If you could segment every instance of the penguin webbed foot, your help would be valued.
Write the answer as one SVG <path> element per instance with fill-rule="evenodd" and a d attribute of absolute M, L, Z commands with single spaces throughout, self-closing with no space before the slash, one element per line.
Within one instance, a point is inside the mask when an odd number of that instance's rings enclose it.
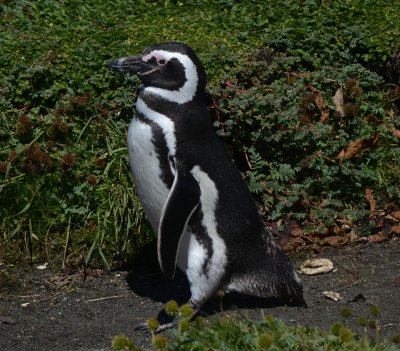
<path fill-rule="evenodd" d="M 177 316 L 174 317 L 167 314 L 164 309 L 159 312 L 157 317 L 156 319 L 160 325 L 154 330 L 149 327 L 149 323 L 148 321 L 139 323 L 139 324 L 134 327 L 134 331 L 153 332 L 151 333 L 157 334 L 174 327 L 177 326 L 178 322 L 180 318 L 181 317 Z"/>
<path fill-rule="evenodd" d="M 169 329 L 176 327 L 182 318 L 180 315 L 171 316 L 165 312 L 165 309 L 162 309 L 158 314 L 157 319 L 159 326 L 154 330 L 150 330 L 148 322 L 144 322 L 140 323 L 134 327 L 134 331 L 138 331 L 151 332 L 155 334 L 161 333 Z M 189 319 L 190 322 L 197 316 L 201 309 L 198 304 L 190 301 L 189 300 L 188 304 L 192 309 L 193 311 Z"/>
<path fill-rule="evenodd" d="M 151 330 L 149 327 L 148 322 L 144 322 L 140 323 L 134 327 L 134 331 L 139 331 L 151 333 L 158 334 L 166 330 L 176 327 L 180 318 L 175 318 L 170 322 L 164 323 L 159 325 L 156 330 Z"/>

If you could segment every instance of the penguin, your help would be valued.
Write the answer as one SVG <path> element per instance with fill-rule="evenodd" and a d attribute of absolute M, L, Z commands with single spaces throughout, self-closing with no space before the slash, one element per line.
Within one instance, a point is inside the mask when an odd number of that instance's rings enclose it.
<path fill-rule="evenodd" d="M 206 100 L 206 72 L 193 49 L 181 42 L 167 42 L 151 46 L 138 56 L 124 57 L 112 60 L 109 65 L 112 70 L 136 74 L 141 82 L 136 103 L 136 114 L 129 126 L 127 137 L 129 160 L 137 195 L 141 202 L 145 215 L 157 234 L 157 249 L 159 265 L 164 275 L 172 279 L 178 268 L 186 274 L 190 287 L 191 297 L 189 301 L 195 316 L 206 301 L 218 291 L 234 292 L 261 297 L 278 297 L 297 305 L 306 306 L 301 282 L 293 266 L 265 227 L 255 202 L 243 178 L 228 155 L 222 142 L 214 131 Z M 173 322 L 159 326 L 157 333 L 172 326 Z"/>

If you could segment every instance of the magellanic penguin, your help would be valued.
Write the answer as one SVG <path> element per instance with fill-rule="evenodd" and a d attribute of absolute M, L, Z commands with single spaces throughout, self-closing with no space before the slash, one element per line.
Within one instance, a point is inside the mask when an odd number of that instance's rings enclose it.
<path fill-rule="evenodd" d="M 276 296 L 300 305 L 305 305 L 301 282 L 293 267 L 265 227 L 256 205 L 248 188 L 213 129 L 205 97 L 206 73 L 198 57 L 191 48 L 181 42 L 166 42 L 149 47 L 140 55 L 112 60 L 110 68 L 117 71 L 135 73 L 142 82 L 136 104 L 136 114 L 129 127 L 127 140 L 130 164 L 137 193 L 149 222 L 158 234 L 158 259 L 162 271 L 168 278 L 173 278 L 177 267 L 186 273 L 190 285 L 191 297 L 189 302 L 196 313 L 207 300 L 220 289 L 263 297 Z M 171 326 L 161 325 L 158 332 Z"/>

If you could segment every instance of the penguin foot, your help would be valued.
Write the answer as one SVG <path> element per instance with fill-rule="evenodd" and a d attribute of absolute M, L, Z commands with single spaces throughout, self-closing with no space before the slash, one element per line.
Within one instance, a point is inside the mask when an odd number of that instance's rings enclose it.
<path fill-rule="evenodd" d="M 164 323 L 159 325 L 157 329 L 152 331 L 149 327 L 148 324 L 148 322 L 144 322 L 140 323 L 134 327 L 133 331 L 140 331 L 147 332 L 151 333 L 158 334 L 165 331 L 166 330 L 176 327 L 178 323 L 179 319 L 179 317 L 176 318 L 175 318 L 170 322 Z"/>
<path fill-rule="evenodd" d="M 148 323 L 146 322 L 142 322 L 135 326 L 133 330 L 136 331 L 149 331 L 150 333 L 150 329 L 148 327 Z"/>
<path fill-rule="evenodd" d="M 153 332 L 156 334 L 158 334 L 165 331 L 166 330 L 176 327 L 178 322 L 179 318 L 175 318 L 174 320 L 168 323 L 162 324 Z"/>
<path fill-rule="evenodd" d="M 144 322 L 140 323 L 134 327 L 134 331 L 139 331 L 150 332 L 154 334 L 157 334 L 169 329 L 176 327 L 178 323 L 182 318 L 180 315 L 171 316 L 166 314 L 164 309 L 159 312 L 157 319 L 159 325 L 156 330 L 149 328 L 149 322 Z M 192 309 L 192 313 L 189 319 L 191 321 L 197 316 L 200 311 L 200 305 L 193 301 L 189 301 L 188 304 Z"/>

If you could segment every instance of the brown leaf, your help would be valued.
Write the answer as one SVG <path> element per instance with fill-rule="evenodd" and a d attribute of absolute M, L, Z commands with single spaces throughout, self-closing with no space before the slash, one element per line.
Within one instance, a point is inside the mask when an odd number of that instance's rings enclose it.
<path fill-rule="evenodd" d="M 320 111 L 321 112 L 320 121 L 322 123 L 324 123 L 328 121 L 329 117 L 329 109 L 326 103 L 325 102 L 323 97 L 319 91 L 314 87 L 310 85 L 309 85 L 307 86 L 306 86 L 305 90 L 311 90 L 314 95 L 314 100 L 315 104 Z"/>
<path fill-rule="evenodd" d="M 400 130 L 393 128 L 393 134 L 398 138 L 400 138 Z"/>
<path fill-rule="evenodd" d="M 320 224 L 317 229 L 317 231 L 318 232 L 314 233 L 320 237 L 325 237 L 329 235 L 329 228 L 324 225 L 325 224 Z"/>
<path fill-rule="evenodd" d="M 340 246 L 346 244 L 348 241 L 348 237 L 336 236 L 330 236 L 320 240 L 322 245 L 336 246 Z"/>
<path fill-rule="evenodd" d="M 343 91 L 342 88 L 339 88 L 336 92 L 333 98 L 333 101 L 335 105 L 335 109 L 339 114 L 342 118 L 343 117 L 345 116 L 344 107 Z"/>
<path fill-rule="evenodd" d="M 297 247 L 297 246 L 291 243 L 288 242 L 280 245 L 282 250 L 284 251 L 282 252 L 287 252 L 295 250 Z"/>
<path fill-rule="evenodd" d="M 373 190 L 369 188 L 367 188 L 366 191 L 366 198 L 369 204 L 370 208 L 370 216 L 371 218 L 374 214 L 376 209 L 376 202 L 373 195 Z"/>
<path fill-rule="evenodd" d="M 49 280 L 50 283 L 59 288 L 69 285 L 72 281 L 73 280 L 73 276 L 63 275 L 53 275 Z"/>
<path fill-rule="evenodd" d="M 291 236 L 295 237 L 299 237 L 299 236 L 303 235 L 303 231 L 301 227 L 297 224 L 297 223 L 293 225 L 291 232 Z"/>
<path fill-rule="evenodd" d="M 339 164 L 342 164 L 345 159 L 349 159 L 358 155 L 366 150 L 370 149 L 372 146 L 376 144 L 379 139 L 379 135 L 375 135 L 373 138 L 367 139 L 360 139 L 349 143 L 345 149 L 341 150 L 337 157 L 338 161 L 339 159 Z"/>
<path fill-rule="evenodd" d="M 329 111 L 327 110 L 323 110 L 325 111 L 322 111 L 320 119 L 320 122 L 323 123 L 327 122 L 329 118 Z"/>
<path fill-rule="evenodd" d="M 348 159 L 358 155 L 359 154 L 364 150 L 366 149 L 366 145 L 367 141 L 366 139 L 359 139 L 359 140 L 352 142 L 347 146 L 345 153 L 345 158 Z"/>
<path fill-rule="evenodd" d="M 400 220 L 400 211 L 393 211 L 387 215 L 386 218 L 389 219 L 396 220 Z"/>
<path fill-rule="evenodd" d="M 336 235 L 340 235 L 341 231 L 341 229 L 338 225 L 334 225 L 329 229 Z"/>
<path fill-rule="evenodd" d="M 345 149 L 342 149 L 338 155 L 337 158 L 339 162 L 340 166 L 342 164 L 345 159 L 345 155 L 346 155 Z"/>
<path fill-rule="evenodd" d="M 368 241 L 377 243 L 380 242 L 387 240 L 387 237 L 381 232 L 379 233 L 368 236 Z"/>
<path fill-rule="evenodd" d="M 391 230 L 390 234 L 395 236 L 399 236 L 400 234 L 400 225 L 394 225 L 391 229 Z"/>
<path fill-rule="evenodd" d="M 289 235 L 279 242 L 279 243 L 281 247 L 284 252 L 295 250 L 298 247 L 303 245 L 304 243 L 304 241 L 302 237 L 300 236 L 294 237 L 296 236 Z"/>

